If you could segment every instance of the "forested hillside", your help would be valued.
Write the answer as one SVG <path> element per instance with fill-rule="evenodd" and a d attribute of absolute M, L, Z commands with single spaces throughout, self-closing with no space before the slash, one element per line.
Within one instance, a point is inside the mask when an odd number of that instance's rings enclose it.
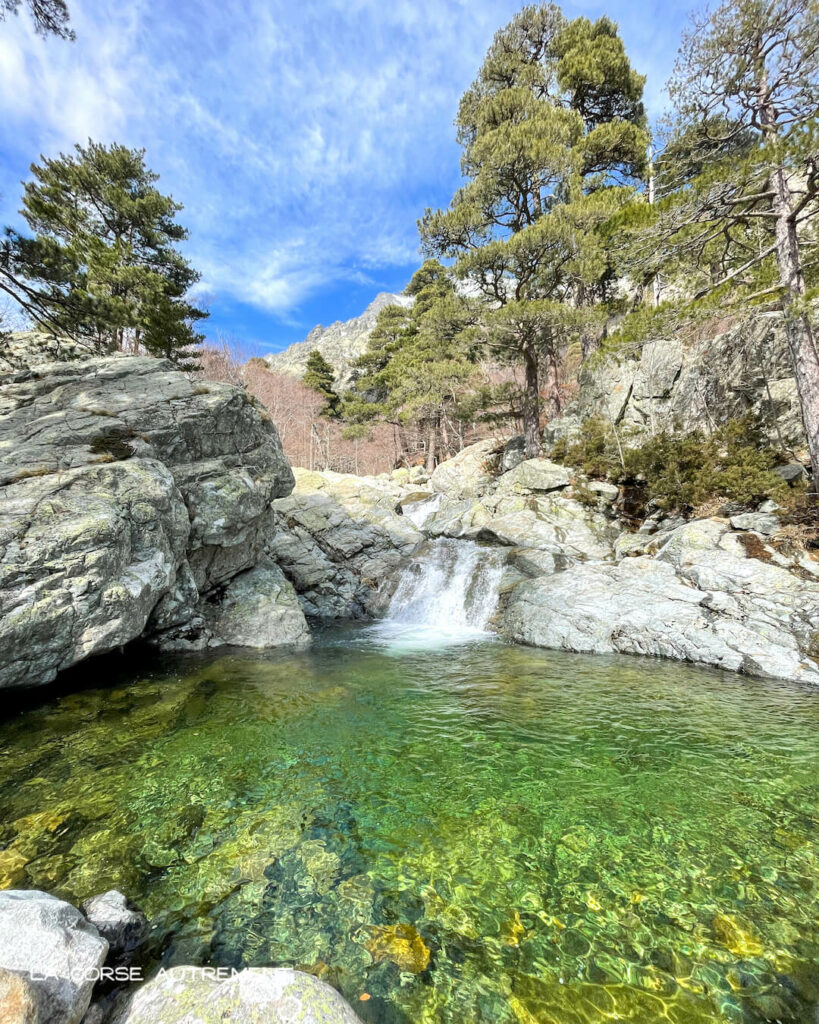
<path fill-rule="evenodd" d="M 703 365 L 701 386 L 678 396 L 662 431 L 712 433 L 740 419 L 750 448 L 763 436 L 770 450 L 765 463 L 819 465 L 819 368 L 815 332 L 817 270 L 819 30 L 814 0 L 728 0 L 710 14 L 695 17 L 685 33 L 668 90 L 673 105 L 662 123 L 649 125 L 642 101 L 646 78 L 632 63 L 615 23 L 607 17 L 569 19 L 553 4 L 528 5 L 498 31 L 455 115 L 463 181 L 445 209 L 427 209 L 417 221 L 422 262 L 401 296 L 380 295 L 357 319 L 312 331 L 304 342 L 266 360 L 242 358 L 234 345 L 203 345 L 195 327 L 207 314 L 187 297 L 199 276 L 179 250 L 187 232 L 177 221 L 181 205 L 160 192 L 142 151 L 92 143 L 34 165 L 21 210 L 30 232 L 7 231 L 0 261 L 0 287 L 16 300 L 42 335 L 71 339 L 67 350 L 146 352 L 164 355 L 200 374 L 241 383 L 270 408 L 296 465 L 371 473 L 422 462 L 429 470 L 480 437 L 522 435 L 527 456 L 539 454 L 560 435 L 572 442 L 615 449 L 622 474 L 629 475 L 622 449 L 637 444 L 639 401 L 625 422 L 590 398 L 591 381 L 657 343 L 689 353 L 704 339 L 721 339 L 730 324 L 732 352 L 762 354 L 733 388 L 745 400 L 703 400 L 716 386 Z M 778 316 L 770 345 L 759 346 L 760 325 Z M 780 429 L 784 406 L 802 429 Z"/>
<path fill-rule="evenodd" d="M 527 455 L 543 450 L 543 426 L 575 408 L 582 380 L 593 381 L 597 368 L 637 359 L 644 346 L 659 343 L 689 351 L 704 339 L 721 339 L 730 324 L 730 352 L 770 353 L 770 360 L 754 358 L 758 378 L 735 381 L 745 400 L 717 402 L 710 410 L 693 390 L 662 429 L 711 432 L 733 418 L 743 420 L 752 447 L 758 430 L 776 450 L 767 461 L 817 463 L 819 376 L 815 339 L 817 171 L 816 158 L 817 18 L 811 3 L 761 4 L 730 0 L 687 32 L 669 88 L 674 105 L 663 125 L 650 129 L 641 103 L 645 79 L 630 61 L 615 24 L 607 18 L 569 20 L 553 5 L 528 6 L 497 34 L 471 88 L 463 96 L 455 121 L 465 181 L 446 210 L 427 210 L 418 224 L 426 260 L 407 286 L 403 302 L 381 308 L 363 352 L 335 350 L 338 367 L 318 334 L 310 335 L 327 363 L 325 383 L 339 394 L 331 410 L 301 395 L 300 408 L 313 407 L 300 428 L 301 443 L 290 451 L 303 463 L 347 470 L 365 455 L 368 472 L 407 462 L 425 462 L 430 468 L 471 441 L 490 433 L 523 433 Z M 626 443 L 633 418 L 620 439 L 617 419 L 598 427 L 613 448 Z M 784 402 L 801 426 L 785 435 L 776 425 Z M 759 348 L 759 332 L 778 315 L 782 331 Z M 586 419 L 606 415 L 586 394 L 579 401 Z M 714 387 L 704 366 L 701 392 Z M 262 377 L 266 391 L 277 388 L 273 379 Z M 262 387 L 253 366 L 251 387 Z"/>

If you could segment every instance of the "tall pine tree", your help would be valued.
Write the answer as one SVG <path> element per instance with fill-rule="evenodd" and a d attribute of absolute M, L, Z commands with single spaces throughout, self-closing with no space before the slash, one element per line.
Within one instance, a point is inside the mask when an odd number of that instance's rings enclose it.
<path fill-rule="evenodd" d="M 338 418 L 340 398 L 335 389 L 335 372 L 333 366 L 326 360 L 318 349 L 314 349 L 307 355 L 306 370 L 301 382 L 307 387 L 321 395 L 324 400 L 320 415 L 330 418 Z"/>
<path fill-rule="evenodd" d="M 390 421 L 400 427 L 410 427 L 424 438 L 427 466 L 431 471 L 449 448 L 452 430 L 457 424 L 458 402 L 475 373 L 476 340 L 469 330 L 477 321 L 475 305 L 457 293 L 450 274 L 436 260 L 428 260 L 413 276 L 404 293 L 415 299 L 413 307 L 388 306 L 381 310 L 366 351 L 357 363 L 357 378 L 345 397 L 343 415 L 348 424 L 347 436 L 355 436 L 376 420 Z"/>
<path fill-rule="evenodd" d="M 727 0 L 714 10 L 695 18 L 683 41 L 670 90 L 675 109 L 674 131 L 660 165 L 667 193 L 653 211 L 642 211 L 648 225 L 637 233 L 638 261 L 645 271 L 690 269 L 689 298 L 741 311 L 758 304 L 783 311 L 790 352 L 814 474 L 819 468 L 819 343 L 812 304 L 819 282 L 816 224 L 819 213 L 819 138 L 817 131 L 819 100 L 819 6 L 815 0 Z"/>
<path fill-rule="evenodd" d="M 630 195 L 629 188 L 643 171 L 648 143 L 641 97 L 644 79 L 632 70 L 615 26 L 608 19 L 567 21 L 553 3 L 526 7 L 495 37 L 476 80 L 461 100 L 457 121 L 465 184 L 455 195 L 447 211 L 427 211 L 419 226 L 425 251 L 454 259 L 457 276 L 469 279 L 494 308 L 487 318 L 488 337 L 508 360 L 524 365 L 525 381 L 522 408 L 527 456 L 535 456 L 540 450 L 541 362 L 553 367 L 560 352 L 579 329 L 575 307 L 589 307 L 605 279 L 609 263 L 600 227 Z"/>

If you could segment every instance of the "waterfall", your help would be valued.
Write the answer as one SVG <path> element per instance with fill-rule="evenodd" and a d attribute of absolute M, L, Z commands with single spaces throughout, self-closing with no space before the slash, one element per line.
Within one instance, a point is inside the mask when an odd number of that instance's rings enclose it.
<path fill-rule="evenodd" d="M 431 496 L 425 500 L 414 501 L 402 507 L 403 515 L 410 521 L 420 530 L 427 519 L 439 509 L 443 496 L 440 492 Z"/>
<path fill-rule="evenodd" d="M 499 587 L 504 565 L 504 556 L 501 550 L 483 547 L 472 541 L 439 538 L 428 543 L 403 572 L 389 606 L 387 617 L 374 628 L 374 632 L 384 638 L 425 645 L 463 641 L 485 633 L 488 622 L 496 607 Z"/>

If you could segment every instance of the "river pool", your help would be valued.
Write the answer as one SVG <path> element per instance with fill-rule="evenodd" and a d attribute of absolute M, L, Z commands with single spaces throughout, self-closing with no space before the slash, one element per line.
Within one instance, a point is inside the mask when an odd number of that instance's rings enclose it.
<path fill-rule="evenodd" d="M 364 1021 L 385 1024 L 595 1024 L 599 1022 L 815 1022 L 819 997 L 819 692 L 653 660 L 574 656 L 510 646 L 479 634 L 456 644 L 365 626 L 325 631 L 307 651 L 172 657 L 133 654 L 84 664 L 41 704 L 8 708 L 0 732 L 0 878 L 17 887 L 46 889 L 75 903 L 115 886 L 145 910 L 154 926 L 138 957 L 148 972 L 160 964 L 295 965 L 318 974 L 340 989 Z"/>

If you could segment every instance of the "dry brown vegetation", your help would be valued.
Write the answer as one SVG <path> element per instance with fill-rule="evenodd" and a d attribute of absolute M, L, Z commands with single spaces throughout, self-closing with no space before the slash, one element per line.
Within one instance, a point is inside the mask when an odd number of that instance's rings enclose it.
<path fill-rule="evenodd" d="M 342 436 L 344 424 L 320 415 L 323 401 L 318 393 L 306 387 L 296 378 L 272 371 L 261 358 L 244 359 L 231 342 L 222 341 L 202 350 L 199 359 L 200 367 L 195 376 L 202 379 L 231 383 L 244 388 L 265 406 L 279 431 L 285 453 L 294 466 L 369 475 L 387 472 L 399 466 L 424 464 L 426 456 L 426 439 L 416 430 L 400 424 L 375 423 L 366 437 L 351 439 Z M 489 435 L 515 433 L 519 425 L 514 416 L 499 417 L 501 421 L 485 422 L 477 418 L 474 423 L 450 422 L 446 432 L 448 456 Z M 514 371 L 487 363 L 479 368 L 482 381 L 486 386 L 497 387 L 505 383 L 515 384 Z"/>

